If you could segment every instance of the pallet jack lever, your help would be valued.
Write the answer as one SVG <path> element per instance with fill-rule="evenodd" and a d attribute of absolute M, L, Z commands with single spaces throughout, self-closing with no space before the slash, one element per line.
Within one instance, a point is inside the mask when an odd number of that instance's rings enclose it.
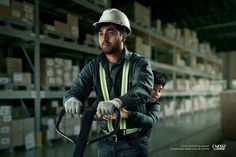
<path fill-rule="evenodd" d="M 60 113 L 56 123 L 56 131 L 62 136 L 74 144 L 76 144 L 76 147 L 73 154 L 73 157 L 83 157 L 83 156 L 86 146 L 101 140 L 111 137 L 111 136 L 115 135 L 119 128 L 120 117 L 120 113 L 119 109 L 115 108 L 114 111 L 116 115 L 114 130 L 108 134 L 98 138 L 90 140 L 88 140 L 89 133 L 94 119 L 94 115 L 96 114 L 96 107 L 92 106 L 93 107 L 89 107 L 83 108 L 83 115 L 81 129 L 78 137 L 75 139 L 70 138 L 69 136 L 64 133 L 59 129 L 61 121 L 65 114 L 65 109 L 63 109 Z"/>

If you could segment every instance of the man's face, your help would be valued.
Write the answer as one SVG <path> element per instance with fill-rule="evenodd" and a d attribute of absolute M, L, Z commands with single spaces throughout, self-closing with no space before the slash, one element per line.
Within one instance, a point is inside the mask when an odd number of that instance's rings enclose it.
<path fill-rule="evenodd" d="M 111 24 L 101 27 L 98 33 L 99 45 L 103 52 L 107 54 L 110 54 L 115 53 L 123 49 L 122 44 L 122 36 L 120 32 L 121 31 L 118 31 L 117 27 Z"/>
<path fill-rule="evenodd" d="M 155 84 L 153 90 L 152 88 L 151 95 L 150 102 L 154 102 L 158 100 L 159 99 L 161 95 L 161 91 L 163 87 L 164 86 L 160 85 Z"/>

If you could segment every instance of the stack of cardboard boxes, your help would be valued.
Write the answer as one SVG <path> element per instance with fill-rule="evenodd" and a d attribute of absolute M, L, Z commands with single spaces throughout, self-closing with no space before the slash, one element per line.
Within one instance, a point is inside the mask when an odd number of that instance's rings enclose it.
<path fill-rule="evenodd" d="M 144 42 L 146 41 L 142 38 L 138 36 L 135 36 L 133 40 L 130 40 L 129 44 L 128 42 L 128 48 L 132 51 L 139 54 L 151 59 L 152 56 L 151 51 L 151 45 L 150 45 L 147 43 Z"/>
<path fill-rule="evenodd" d="M 68 13 L 66 22 L 60 21 L 55 19 L 53 24 L 43 24 L 42 27 L 43 30 L 52 32 L 59 33 L 65 36 L 65 37 L 69 37 L 74 39 L 78 39 L 79 35 L 79 23 L 78 16 L 71 13 Z"/>
<path fill-rule="evenodd" d="M 1 9 L 0 12 L 0 16 L 3 17 L 14 20 L 23 21 L 29 24 L 34 24 L 34 5 L 33 5 L 29 3 L 24 1 L 22 2 L 17 1 L 13 0 L 0 0 L 0 5 Z"/>
<path fill-rule="evenodd" d="M 8 83 L 12 80 L 13 84 L 16 85 L 30 85 L 32 81 L 31 80 L 31 74 L 29 73 L 23 73 L 22 63 L 22 59 L 18 58 L 5 58 L 2 63 L 2 67 L 1 72 L 5 73 L 6 74 L 10 77 Z"/>
<path fill-rule="evenodd" d="M 12 129 L 11 125 L 12 119 L 11 107 L 9 106 L 0 106 L 0 149 L 6 148 L 11 146 L 12 142 L 12 140 L 11 135 Z"/>
<path fill-rule="evenodd" d="M 62 87 L 66 87 L 71 86 L 74 79 L 75 79 L 79 72 L 79 66 L 72 66 L 72 60 L 59 58 L 43 58 L 41 61 L 41 87 L 44 89 L 48 89 L 51 87 L 57 87 L 61 88 Z"/>
<path fill-rule="evenodd" d="M 150 9 L 144 6 L 139 3 L 135 2 L 130 2 L 118 7 L 121 11 L 125 12 L 127 16 L 128 17 L 135 22 L 141 25 L 148 27 L 150 27 L 151 21 L 150 23 L 151 17 Z"/>
<path fill-rule="evenodd" d="M 23 118 L 17 117 L 20 119 L 12 119 L 13 116 L 12 115 L 16 112 L 21 112 L 19 111 L 14 110 L 14 113 L 11 106 L 3 105 L 4 106 L 0 106 L 0 149 L 3 149 L 11 147 L 21 146 L 25 145 L 26 149 L 31 148 L 33 148 L 35 145 L 34 132 L 34 118 Z"/>

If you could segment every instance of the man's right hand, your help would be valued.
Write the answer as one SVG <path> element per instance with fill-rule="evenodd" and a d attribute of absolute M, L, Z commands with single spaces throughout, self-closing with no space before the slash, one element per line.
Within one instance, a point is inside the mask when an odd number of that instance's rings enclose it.
<path fill-rule="evenodd" d="M 72 97 L 68 99 L 64 104 L 65 109 L 66 113 L 73 114 L 79 114 L 81 110 L 82 105 L 83 105 L 81 101 L 80 101 L 76 98 L 74 97 Z"/>

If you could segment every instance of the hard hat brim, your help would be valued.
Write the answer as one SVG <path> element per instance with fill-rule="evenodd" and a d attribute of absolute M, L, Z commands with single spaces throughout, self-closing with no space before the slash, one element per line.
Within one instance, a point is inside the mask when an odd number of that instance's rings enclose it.
<path fill-rule="evenodd" d="M 128 37 L 131 33 L 131 29 L 123 25 L 119 24 L 115 22 L 107 21 L 103 21 L 101 22 L 97 22 L 93 23 L 93 26 L 97 27 L 102 24 L 113 24 L 118 25 L 122 27 L 125 27 L 127 31 L 127 35 Z"/>

